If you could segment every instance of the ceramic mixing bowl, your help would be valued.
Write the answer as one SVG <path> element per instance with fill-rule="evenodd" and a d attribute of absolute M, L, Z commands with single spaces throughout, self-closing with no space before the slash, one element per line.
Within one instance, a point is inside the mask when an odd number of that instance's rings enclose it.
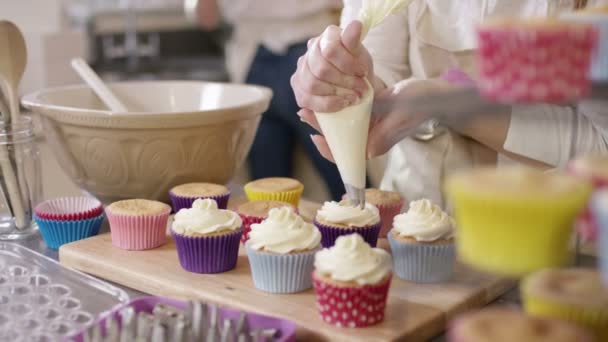
<path fill-rule="evenodd" d="M 25 107 L 41 116 L 46 136 L 55 155 L 64 171 L 80 186 L 106 203 L 123 198 L 142 198 L 168 201 L 168 190 L 173 186 L 187 182 L 202 181 L 224 184 L 232 178 L 236 170 L 243 162 L 250 148 L 262 114 L 268 107 L 272 94 L 269 89 L 256 86 L 188 81 L 152 81 L 148 82 L 121 82 L 108 85 L 129 110 L 129 114 L 110 114 L 98 98 L 86 85 L 70 86 L 47 89 L 26 96 L 21 100 Z"/>

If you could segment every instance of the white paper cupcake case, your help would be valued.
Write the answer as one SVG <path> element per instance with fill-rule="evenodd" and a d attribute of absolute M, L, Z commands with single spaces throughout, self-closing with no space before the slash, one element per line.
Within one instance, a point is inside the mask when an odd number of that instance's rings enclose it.
<path fill-rule="evenodd" d="M 434 283 L 446 281 L 451 277 L 454 269 L 456 259 L 455 244 L 435 245 L 409 244 L 397 241 L 390 232 L 388 236 L 393 258 L 394 273 L 400 278 L 409 281 L 421 283 Z"/>
<path fill-rule="evenodd" d="M 303 253 L 281 255 L 261 252 L 255 250 L 251 248 L 246 243 L 246 249 L 251 269 L 253 281 L 256 288 L 271 293 L 292 293 L 304 291 L 312 287 L 312 274 L 314 266 L 314 256 L 318 249 L 309 252 Z"/>

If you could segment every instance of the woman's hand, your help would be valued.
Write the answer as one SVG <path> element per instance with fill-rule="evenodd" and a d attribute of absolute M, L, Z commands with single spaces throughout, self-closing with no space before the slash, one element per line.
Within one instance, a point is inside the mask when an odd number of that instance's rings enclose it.
<path fill-rule="evenodd" d="M 410 79 L 401 82 L 390 88 L 386 89 L 375 96 L 374 108 L 392 108 L 391 110 L 382 112 L 375 110 L 372 116 L 368 138 L 367 153 L 368 158 L 382 155 L 407 136 L 412 134 L 421 123 L 429 118 L 419 113 L 409 113 L 403 108 L 394 108 L 392 104 L 411 97 L 428 93 L 445 91 L 453 88 L 451 84 L 441 80 L 419 80 Z M 313 135 L 311 138 L 320 152 L 325 158 L 334 161 L 325 138 L 321 135 Z M 313 112 L 303 109 L 297 113 L 302 120 L 321 132 L 320 127 Z"/>
<path fill-rule="evenodd" d="M 373 73 L 372 60 L 370 55 L 360 42 L 362 26 L 360 22 L 354 21 L 346 27 L 343 32 L 338 26 L 330 26 L 318 37 L 309 40 L 307 53 L 299 58 L 296 72 L 292 75 L 291 83 L 298 105 L 311 111 L 324 112 L 334 112 L 357 102 L 367 89 L 367 85 L 364 78 L 374 79 Z"/>

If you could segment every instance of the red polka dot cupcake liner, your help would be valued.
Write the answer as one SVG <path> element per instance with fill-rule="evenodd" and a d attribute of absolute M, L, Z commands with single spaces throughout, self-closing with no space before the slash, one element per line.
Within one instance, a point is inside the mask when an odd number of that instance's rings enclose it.
<path fill-rule="evenodd" d="M 43 220 L 66 221 L 74 221 L 85 220 L 97 217 L 101 215 L 103 211 L 103 207 L 101 202 L 94 198 L 86 197 L 63 197 L 45 201 L 37 205 L 34 209 L 36 216 Z"/>
<path fill-rule="evenodd" d="M 365 327 L 377 324 L 384 320 L 385 310 L 387 303 L 388 293 L 392 276 L 387 277 L 387 279 L 376 285 L 367 285 L 359 287 L 344 287 L 331 284 L 322 280 L 313 272 L 313 283 L 316 295 L 316 305 L 322 320 L 327 323 L 338 327 L 353 328 L 358 328 Z"/>
<path fill-rule="evenodd" d="M 242 221 L 243 233 L 241 237 L 241 241 L 243 245 L 248 241 L 249 237 L 249 233 L 251 230 L 251 225 L 260 223 L 265 219 L 264 217 L 260 217 L 244 215 L 239 213 L 240 218 L 241 217 Z"/>
<path fill-rule="evenodd" d="M 531 27 L 514 24 L 507 26 L 483 26 L 479 28 L 477 57 L 478 73 L 478 87 L 483 95 L 492 100 L 508 103 L 529 103 L 533 102 L 562 103 L 574 101 L 589 95 L 591 83 L 588 77 L 588 72 L 597 41 L 597 30 L 591 25 L 568 24 L 561 27 Z"/>
<path fill-rule="evenodd" d="M 398 203 L 390 205 L 377 205 L 376 207 L 378 208 L 382 223 L 379 234 L 379 237 L 383 238 L 387 237 L 388 232 L 392 229 L 394 217 L 400 214 L 402 208 L 404 203 L 402 198 Z"/>

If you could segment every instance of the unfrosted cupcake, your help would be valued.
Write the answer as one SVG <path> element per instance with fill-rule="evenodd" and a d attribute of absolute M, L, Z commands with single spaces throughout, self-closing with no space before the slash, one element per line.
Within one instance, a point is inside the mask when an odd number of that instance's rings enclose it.
<path fill-rule="evenodd" d="M 486 271 L 512 276 L 521 276 L 542 268 L 562 266 L 572 261 L 572 254 L 568 247 L 572 234 L 574 220 L 584 207 L 591 192 L 588 184 L 573 177 L 556 172 L 546 173 L 522 167 L 504 167 L 499 169 L 485 168 L 456 172 L 446 181 L 446 191 L 453 204 L 458 229 L 457 248 L 460 260 Z"/>
<path fill-rule="evenodd" d="M 589 182 L 592 186 L 594 191 L 608 187 L 608 156 L 587 156 L 576 159 L 570 162 L 567 167 L 569 173 L 581 179 Z M 597 233 L 598 229 L 596 220 L 594 219 L 590 210 L 586 208 L 577 219 L 576 224 L 576 229 L 579 235 L 586 241 L 595 241 L 597 238 Z"/>
<path fill-rule="evenodd" d="M 453 272 L 456 258 L 454 238 L 454 222 L 440 207 L 434 204 L 430 200 L 425 199 L 411 202 L 408 211 L 395 217 L 393 224 L 393 228 L 389 233 L 388 237 L 393 257 L 394 271 L 398 277 L 410 281 L 427 283 L 432 282 L 440 282 L 449 279 Z"/>
<path fill-rule="evenodd" d="M 112 244 L 117 247 L 129 250 L 144 250 L 158 247 L 165 243 L 166 237 L 167 221 L 172 208 L 161 202 L 142 199 L 131 199 L 115 202 L 106 207 L 105 211 L 109 221 L 111 233 Z"/>
<path fill-rule="evenodd" d="M 546 269 L 533 274 L 524 279 L 521 286 L 522 297 L 526 312 L 532 315 L 537 316 L 561 319 L 571 321 L 587 327 L 595 333 L 598 341 L 608 341 L 608 288 L 603 285 L 599 273 L 591 269 Z"/>
<path fill-rule="evenodd" d="M 290 178 L 273 177 L 260 179 L 250 182 L 245 185 L 244 190 L 249 200 L 249 201 L 264 200 L 271 200 L 285 202 L 289 203 L 296 207 L 298 206 L 300 198 L 303 192 L 304 188 L 303 184 L 296 180 Z"/>
<path fill-rule="evenodd" d="M 175 216 L 171 229 L 171 233 L 176 243 L 180 264 L 187 271 L 198 273 L 219 273 L 229 271 L 236 266 L 238 255 L 239 244 L 242 232 L 242 221 L 238 214 L 229 210 L 218 209 L 217 203 L 210 199 L 196 199 L 191 209 L 182 209 Z"/>
<path fill-rule="evenodd" d="M 273 293 L 291 293 L 303 291 L 312 287 L 312 275 L 314 260 L 314 255 L 320 246 L 321 234 L 315 226 L 306 222 L 289 207 L 271 209 L 267 219 L 260 223 L 251 225 L 250 239 L 246 244 L 246 250 L 249 258 L 254 284 L 258 289 Z"/>
<path fill-rule="evenodd" d="M 385 250 L 378 248 L 372 248 L 359 234 L 353 234 L 339 237 L 333 247 L 320 250 L 315 256 L 313 279 L 316 296 L 317 307 L 324 322 L 340 327 L 363 327 L 373 325 L 383 321 L 392 274 L 391 269 L 391 257 Z"/>
<path fill-rule="evenodd" d="M 225 186 L 211 183 L 189 183 L 187 184 L 179 185 L 171 189 L 169 193 L 173 204 L 173 209 L 176 213 L 180 210 L 186 208 L 191 208 L 193 203 L 197 199 L 212 199 L 216 201 L 219 209 L 226 209 L 230 195 L 229 189 Z"/>
<path fill-rule="evenodd" d="M 325 202 L 321 209 L 317 213 L 315 217 L 314 222 L 321 232 L 322 236 L 322 242 L 323 247 L 332 247 L 339 236 L 348 235 L 356 233 L 362 236 L 367 243 L 374 247 L 376 246 L 382 222 L 381 221 L 378 209 L 373 205 L 368 202 L 363 210 L 358 206 L 352 206 L 348 200 L 340 202 Z"/>
<path fill-rule="evenodd" d="M 578 342 L 591 342 L 595 341 L 592 334 L 583 328 L 573 324 L 557 320 L 530 317 L 518 311 L 507 309 L 495 309 L 486 309 L 466 314 L 455 319 L 451 324 L 448 333 L 448 342 L 455 342 Z"/>
<path fill-rule="evenodd" d="M 251 224 L 260 223 L 267 218 L 270 210 L 274 208 L 289 207 L 297 213 L 297 209 L 292 205 L 285 202 L 266 200 L 259 200 L 257 201 L 247 202 L 237 207 L 236 212 L 240 215 L 243 222 L 243 234 L 241 239 L 243 243 L 247 242 Z"/>

